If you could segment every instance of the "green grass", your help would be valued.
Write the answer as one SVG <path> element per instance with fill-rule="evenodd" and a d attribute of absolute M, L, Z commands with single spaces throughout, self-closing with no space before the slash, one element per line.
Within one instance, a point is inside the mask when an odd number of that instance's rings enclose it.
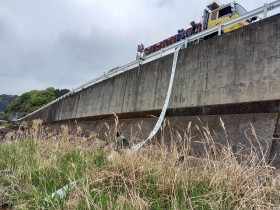
<path fill-rule="evenodd" d="M 12 124 L 8 122 L 3 122 L 1 123 L 0 124 L 1 126 L 10 127 L 12 126 Z"/>
<path fill-rule="evenodd" d="M 56 190 L 66 185 L 71 181 L 79 179 L 84 177 L 87 170 L 90 170 L 90 167 L 96 165 L 99 167 L 106 164 L 106 161 L 104 152 L 96 153 L 96 151 L 92 151 L 73 148 L 65 152 L 62 147 L 54 151 L 51 144 L 46 146 L 46 145 L 31 139 L 22 141 L 11 143 L 1 145 L 0 150 L 0 171 L 9 168 L 13 170 L 13 176 L 0 177 L 1 185 L 10 186 L 17 186 L 16 190 L 9 189 L 9 197 L 14 205 L 24 206 L 24 208 L 38 207 L 43 203 L 45 198 Z M 2 203 L 5 202 L 0 200 Z"/>
<path fill-rule="evenodd" d="M 0 198 L 0 204 L 9 203 L 16 209 L 37 209 L 41 207 L 48 209 L 157 209 L 194 209 L 198 210 L 211 209 L 269 209 L 279 207 L 279 187 L 271 185 L 272 177 L 268 168 L 260 166 L 245 166 L 241 168 L 234 160 L 228 159 L 223 160 L 227 164 L 219 165 L 214 165 L 207 159 L 203 167 L 193 168 L 183 165 L 180 170 L 173 165 L 172 158 L 165 149 L 143 149 L 139 153 L 131 155 L 122 155 L 111 162 L 107 160 L 108 154 L 105 150 L 90 149 L 86 147 L 80 146 L 79 142 L 74 143 L 67 141 L 52 141 L 48 142 L 41 140 L 28 139 L 11 143 L 5 143 L 0 146 L 0 170 L 9 168 L 13 171 L 13 175 L 0 176 L 0 186 L 5 187 L 6 191 L 5 196 Z M 77 179 L 84 179 L 66 195 L 64 199 L 46 199 L 55 191 Z M 258 177 L 266 177 L 267 182 L 260 184 Z"/>

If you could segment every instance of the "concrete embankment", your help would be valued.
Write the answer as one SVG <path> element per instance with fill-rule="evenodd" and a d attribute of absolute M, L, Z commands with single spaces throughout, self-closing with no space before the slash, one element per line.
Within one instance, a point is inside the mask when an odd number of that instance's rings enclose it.
<path fill-rule="evenodd" d="M 235 31 L 203 42 L 182 50 L 179 55 L 177 67 L 171 99 L 169 106 L 170 109 L 194 109 L 195 107 L 227 105 L 256 102 L 274 101 L 279 104 L 280 94 L 280 15 L 277 15 Z M 87 88 L 66 98 L 51 106 L 27 118 L 27 120 L 35 119 L 39 117 L 46 122 L 50 122 L 88 117 L 102 116 L 114 113 L 124 114 L 127 113 L 147 113 L 161 109 L 166 95 L 171 69 L 173 55 L 169 55 L 151 62 L 111 78 Z M 279 107 L 274 107 L 270 110 L 261 110 L 257 107 L 253 107 L 251 112 L 279 112 Z M 223 115 L 223 109 L 219 112 Z M 193 115 L 197 115 L 194 111 Z"/>
<path fill-rule="evenodd" d="M 221 116 L 226 121 L 227 133 L 232 135 L 233 148 L 238 148 L 238 145 L 246 145 L 249 137 L 245 135 L 251 124 L 255 126 L 258 136 L 261 141 L 265 151 L 269 151 L 265 157 L 269 159 L 273 136 L 277 136 L 280 105 L 280 15 L 276 15 L 232 32 L 204 41 L 199 44 L 180 50 L 176 73 L 167 116 L 183 124 L 192 121 L 197 121 L 194 116 L 198 116 L 214 130 L 218 135 L 224 135 L 217 120 Z M 82 90 L 26 118 L 27 122 L 40 117 L 45 123 L 63 123 L 75 120 L 80 121 L 110 119 L 114 113 L 133 124 L 152 114 L 158 115 L 163 105 L 168 86 L 172 63 L 173 55 L 169 55 L 133 69 Z M 152 130 L 154 118 L 146 118 L 143 122 L 147 123 L 147 131 Z"/>
<path fill-rule="evenodd" d="M 272 136 L 275 131 L 275 125 L 277 122 L 278 114 L 272 113 L 260 113 L 258 114 L 224 115 L 180 116 L 182 117 L 167 117 L 164 122 L 160 130 L 157 134 L 149 143 L 170 145 L 170 142 L 177 142 L 180 146 L 179 150 L 183 148 L 183 145 L 190 145 L 190 154 L 196 156 L 206 156 L 213 146 L 219 147 L 223 145 L 232 147 L 232 151 L 236 154 L 258 154 L 268 162 L 273 159 L 274 165 L 280 165 L 278 161 L 278 150 L 271 152 L 272 143 Z M 114 118 L 106 120 L 83 121 L 71 122 L 60 122 L 48 124 L 52 130 L 59 130 L 61 124 L 67 124 L 70 132 L 75 133 L 78 127 L 83 131 L 81 135 L 88 136 L 95 134 L 99 139 L 112 142 L 114 139 L 116 126 Z M 147 138 L 156 123 L 157 118 L 139 118 L 135 119 L 119 119 L 118 129 L 128 138 L 133 145 Z M 279 145 L 274 141 L 275 147 Z"/>

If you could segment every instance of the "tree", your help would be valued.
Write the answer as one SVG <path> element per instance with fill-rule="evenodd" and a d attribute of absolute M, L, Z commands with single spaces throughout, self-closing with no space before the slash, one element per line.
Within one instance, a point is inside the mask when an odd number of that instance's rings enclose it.
<path fill-rule="evenodd" d="M 2 94 L 4 95 L 0 95 L 0 113 L 2 110 L 2 112 L 6 111 L 8 104 L 9 104 L 14 100 L 16 100 L 14 99 L 19 96 L 14 95 L 10 95 Z"/>
<path fill-rule="evenodd" d="M 54 91 L 55 97 L 58 98 L 64 95 L 70 91 L 67 89 L 59 89 L 61 90 L 57 89 L 55 90 Z"/>
<path fill-rule="evenodd" d="M 2 111 L 0 111 L 0 120 L 7 120 L 8 122 L 9 118 L 8 114 Z"/>
<path fill-rule="evenodd" d="M 8 105 L 8 112 L 12 113 L 19 112 L 23 112 L 25 115 L 30 113 L 34 111 L 44 105 L 52 101 L 70 91 L 66 89 L 58 90 L 60 89 L 55 89 L 52 87 L 50 87 L 44 90 L 34 90 L 24 93 L 20 96 L 16 98 L 13 102 Z"/>

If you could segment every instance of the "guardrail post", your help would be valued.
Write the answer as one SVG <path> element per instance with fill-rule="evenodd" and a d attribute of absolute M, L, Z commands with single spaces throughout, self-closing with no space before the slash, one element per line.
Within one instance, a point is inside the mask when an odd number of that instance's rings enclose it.
<path fill-rule="evenodd" d="M 264 9 L 263 18 L 267 18 L 268 4 L 266 4 L 268 3 L 264 4 Z"/>
<path fill-rule="evenodd" d="M 221 35 L 222 30 L 222 26 L 223 25 L 219 24 L 218 31 L 218 35 Z"/>
<path fill-rule="evenodd" d="M 188 44 L 188 37 L 186 37 L 185 42 L 185 48 L 187 48 Z"/>
<path fill-rule="evenodd" d="M 138 66 L 142 65 L 142 64 L 144 60 L 144 58 L 141 59 L 140 57 L 139 61 Z"/>

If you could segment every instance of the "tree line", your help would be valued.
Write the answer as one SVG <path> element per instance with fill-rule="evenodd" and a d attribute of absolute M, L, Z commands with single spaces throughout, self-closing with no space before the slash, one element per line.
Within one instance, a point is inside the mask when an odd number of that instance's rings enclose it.
<path fill-rule="evenodd" d="M 50 87 L 44 90 L 32 90 L 28 92 L 23 93 L 21 96 L 16 96 L 0 95 L 0 119 L 3 119 L 8 120 L 13 118 L 17 116 L 17 117 L 21 117 L 26 115 L 34 111 L 44 105 L 69 92 L 69 90 L 67 89 L 55 89 L 54 87 Z"/>

